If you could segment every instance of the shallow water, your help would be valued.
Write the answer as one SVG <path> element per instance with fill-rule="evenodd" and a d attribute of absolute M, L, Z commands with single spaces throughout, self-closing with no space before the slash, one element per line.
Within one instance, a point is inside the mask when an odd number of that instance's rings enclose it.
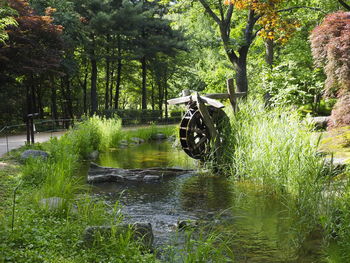
<path fill-rule="evenodd" d="M 151 222 L 155 237 L 155 246 L 159 247 L 172 243 L 177 235 L 177 223 L 182 220 L 190 219 L 195 220 L 204 225 L 212 225 L 215 230 L 230 237 L 230 244 L 235 256 L 235 262 L 323 262 L 322 236 L 318 230 L 305 237 L 299 231 L 294 217 L 286 208 L 283 201 L 267 196 L 262 189 L 258 189 L 252 185 L 240 183 L 234 184 L 223 176 L 209 176 L 190 174 L 185 174 L 178 177 L 165 180 L 160 183 L 137 183 L 120 185 L 112 183 L 107 183 L 96 186 L 95 193 L 103 196 L 109 202 L 113 203 L 118 200 L 123 206 L 122 211 L 127 222 Z M 160 143 L 144 144 L 128 148 L 115 150 L 106 153 L 102 153 L 97 161 L 100 165 L 119 168 L 174 167 L 195 168 L 199 165 L 180 150 L 173 148 L 171 144 L 167 142 Z"/>

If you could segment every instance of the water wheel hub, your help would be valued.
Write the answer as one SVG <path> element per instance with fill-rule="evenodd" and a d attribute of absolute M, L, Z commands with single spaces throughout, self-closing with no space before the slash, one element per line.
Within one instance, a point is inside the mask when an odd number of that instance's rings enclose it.
<path fill-rule="evenodd" d="M 180 126 L 180 142 L 183 149 L 190 157 L 201 160 L 205 160 L 209 157 L 211 150 L 212 141 L 214 140 L 210 134 L 209 129 L 206 125 L 204 120 L 200 112 L 196 106 L 190 108 L 185 114 L 181 121 Z M 210 106 L 209 105 L 208 110 L 210 115 L 214 123 L 216 129 L 219 135 L 217 139 L 221 144 L 224 138 L 223 134 L 223 130 L 225 126 L 229 125 L 229 121 L 228 117 L 223 110 Z"/>

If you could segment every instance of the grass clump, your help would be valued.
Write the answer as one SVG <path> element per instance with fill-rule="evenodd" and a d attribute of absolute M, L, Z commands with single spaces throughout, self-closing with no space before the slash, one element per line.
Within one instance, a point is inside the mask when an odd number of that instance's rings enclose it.
<path fill-rule="evenodd" d="M 140 252 L 141 244 L 130 238 L 131 233 L 125 233 L 101 242 L 98 246 L 85 246 L 82 242 L 82 235 L 86 226 L 101 225 L 117 225 L 120 221 L 120 215 L 117 211 L 119 206 L 112 208 L 102 201 L 91 199 L 88 194 L 88 188 L 85 184 L 85 178 L 81 176 L 79 172 L 82 161 L 88 157 L 90 152 L 97 150 L 105 150 L 121 141 L 122 135 L 120 121 L 116 120 L 107 120 L 94 117 L 79 124 L 59 139 L 53 137 L 49 142 L 35 146 L 36 149 L 47 151 L 50 156 L 46 159 L 39 159 L 29 158 L 21 167 L 19 176 L 4 176 L 0 173 L 1 178 L 0 190 L 5 189 L 5 185 L 11 185 L 12 189 L 19 184 L 17 195 L 14 217 L 12 215 L 12 199 L 13 191 L 7 189 L 6 194 L 0 195 L 3 200 L 1 209 L 3 213 L 0 218 L 0 262 L 156 262 L 155 256 L 146 251 Z M 42 202 L 51 198 L 61 201 L 57 207 L 53 207 Z M 14 227 L 12 231 L 12 217 L 14 221 Z M 20 157 L 20 151 L 17 151 L 16 156 Z"/>
<path fill-rule="evenodd" d="M 317 152 L 320 139 L 312 133 L 311 126 L 301 120 L 297 113 L 291 109 L 285 108 L 266 108 L 261 101 L 252 100 L 240 105 L 240 111 L 233 117 L 231 122 L 232 130 L 230 137 L 231 144 L 226 149 L 231 157 L 230 165 L 232 177 L 236 180 L 252 182 L 256 185 L 261 185 L 267 195 L 272 195 L 284 200 L 287 210 L 298 217 L 298 232 L 302 234 L 299 238 L 303 239 L 306 235 L 320 224 L 320 218 L 328 213 L 327 208 L 324 192 L 328 186 L 332 176 L 331 169 L 327 168 L 324 161 Z"/>
<path fill-rule="evenodd" d="M 282 193 L 290 193 L 294 195 L 299 195 L 308 184 L 313 184 L 324 177 L 324 164 L 317 153 L 319 138 L 313 136 L 308 125 L 300 121 L 298 115 L 289 109 L 282 108 L 266 109 L 263 103 L 258 101 L 251 101 L 240 105 L 240 110 L 232 119 L 231 145 L 227 149 L 230 153 L 232 174 L 237 178 L 246 179 L 268 186 L 272 186 L 275 191 Z"/>
<path fill-rule="evenodd" d="M 139 129 L 133 130 L 129 130 L 124 132 L 124 136 L 123 137 L 124 139 L 129 141 L 130 139 L 134 137 L 136 138 L 140 138 L 146 141 L 152 140 L 156 134 L 163 134 L 167 137 L 173 136 L 177 131 L 177 127 L 173 125 L 169 125 L 161 126 L 153 125 L 149 127 L 144 127 Z"/>

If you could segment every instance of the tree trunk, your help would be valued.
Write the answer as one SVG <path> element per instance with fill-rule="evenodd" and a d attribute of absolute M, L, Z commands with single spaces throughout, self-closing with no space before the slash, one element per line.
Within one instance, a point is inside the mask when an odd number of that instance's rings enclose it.
<path fill-rule="evenodd" d="M 151 101 L 152 109 L 154 112 L 155 108 L 155 100 L 154 87 L 154 83 L 152 80 L 151 87 Z"/>
<path fill-rule="evenodd" d="M 39 85 L 37 86 L 36 93 L 37 97 L 38 107 L 39 118 L 42 119 L 44 118 L 44 114 L 42 98 L 43 97 L 42 90 L 42 85 L 43 81 L 41 77 Z"/>
<path fill-rule="evenodd" d="M 167 68 L 165 68 L 164 77 L 164 99 L 165 113 L 165 117 L 167 121 L 168 119 L 168 106 L 167 102 L 168 98 L 168 91 L 167 76 L 168 78 L 167 73 Z"/>
<path fill-rule="evenodd" d="M 235 65 L 236 77 L 236 83 L 237 91 L 240 92 L 247 92 L 248 90 L 247 68 L 247 54 L 242 54 L 237 61 Z"/>
<path fill-rule="evenodd" d="M 30 144 L 31 138 L 31 131 L 30 127 L 29 114 L 33 113 L 32 112 L 32 102 L 30 94 L 30 81 L 26 86 L 26 102 L 27 106 L 26 119 L 27 137 L 27 144 Z"/>
<path fill-rule="evenodd" d="M 98 108 L 97 89 L 97 63 L 94 50 L 92 50 L 91 55 L 91 59 L 90 57 L 91 63 L 91 115 L 93 115 L 97 112 Z"/>
<path fill-rule="evenodd" d="M 161 113 L 161 117 L 162 115 L 163 106 L 163 102 L 164 94 L 162 84 L 159 78 L 156 82 L 157 82 L 158 90 L 158 108 Z"/>
<path fill-rule="evenodd" d="M 146 88 L 146 84 L 147 78 L 146 80 L 147 74 L 146 58 L 144 55 L 141 59 L 142 73 L 142 110 L 147 109 L 147 97 L 146 99 L 147 93 Z"/>
<path fill-rule="evenodd" d="M 109 90 L 110 98 L 109 96 L 110 102 L 109 100 L 109 105 L 112 109 L 113 101 L 113 91 L 114 75 L 114 68 L 115 64 L 112 62 L 111 68 L 110 79 L 110 85 Z M 112 56 L 114 57 L 114 53 Z"/>
<path fill-rule="evenodd" d="M 110 59 L 109 55 L 110 50 L 108 45 L 109 45 L 110 38 L 107 34 L 107 38 L 106 59 L 106 75 L 105 92 L 105 109 L 106 111 L 109 107 L 109 90 L 110 72 Z"/>
<path fill-rule="evenodd" d="M 64 77 L 65 81 L 65 88 L 66 86 L 65 99 L 66 99 L 68 115 L 69 119 L 73 119 L 74 117 L 73 111 L 73 107 L 71 91 L 71 82 L 68 74 Z"/>
<path fill-rule="evenodd" d="M 51 113 L 52 119 L 56 120 L 58 119 L 57 106 L 57 95 L 55 83 L 54 75 L 51 74 L 50 76 L 51 88 Z"/>
<path fill-rule="evenodd" d="M 85 115 L 87 115 L 87 110 L 88 112 L 87 105 L 87 82 L 88 74 L 88 70 L 87 66 L 86 66 L 84 78 L 84 81 L 82 85 L 83 93 L 83 110 Z"/>
<path fill-rule="evenodd" d="M 267 39 L 265 42 L 266 53 L 265 60 L 268 65 L 272 68 L 274 60 L 274 43 L 273 39 Z"/>
<path fill-rule="evenodd" d="M 118 35 L 117 38 L 118 51 L 117 52 L 117 76 L 116 83 L 115 100 L 115 109 L 118 109 L 119 107 L 120 88 L 121 80 L 122 62 L 121 45 L 120 35 Z"/>

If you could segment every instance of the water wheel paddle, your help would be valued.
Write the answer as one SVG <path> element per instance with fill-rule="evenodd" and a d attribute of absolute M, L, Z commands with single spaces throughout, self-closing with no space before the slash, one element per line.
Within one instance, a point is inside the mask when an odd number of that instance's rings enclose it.
<path fill-rule="evenodd" d="M 206 125 L 201 114 L 196 106 L 189 108 L 182 119 L 179 132 L 180 134 L 180 142 L 183 149 L 189 156 L 195 159 L 204 160 L 208 158 L 210 154 L 213 139 L 210 133 L 209 129 Z M 215 128 L 219 135 L 218 140 L 218 144 L 222 143 L 224 139 L 224 135 L 223 131 L 225 127 L 229 126 L 229 119 L 223 110 L 216 108 L 212 106 L 208 106 L 208 111 L 214 123 Z"/>

